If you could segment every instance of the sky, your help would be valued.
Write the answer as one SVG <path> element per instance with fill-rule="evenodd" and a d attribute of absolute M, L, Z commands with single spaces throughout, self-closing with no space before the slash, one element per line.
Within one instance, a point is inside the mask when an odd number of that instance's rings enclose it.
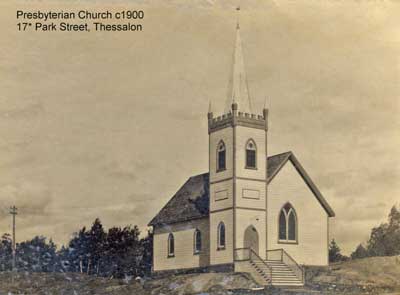
<path fill-rule="evenodd" d="M 50 237 L 59 245 L 66 243 L 72 234 L 99 217 L 106 228 L 136 224 L 145 232 L 149 221 L 189 177 L 208 171 L 207 109 L 211 100 L 215 114 L 222 113 L 227 97 L 235 36 L 236 4 L 228 0 L 164 1 L 110 1 L 14 0 L 0 2 L 0 232 L 11 232 L 11 218 L 7 209 L 14 204 L 20 209 L 17 218 L 17 240 L 21 241 L 39 235 Z M 293 151 L 335 211 L 337 216 L 331 221 L 331 235 L 347 255 L 368 238 L 371 228 L 385 221 L 391 207 L 400 203 L 400 132 L 400 1 L 337 0 L 261 1 L 249 0 L 241 4 L 240 20 L 244 59 L 253 107 L 260 115 L 266 98 L 270 109 L 269 154 Z M 16 32 L 15 10 L 96 10 L 144 9 L 143 32 L 99 33 L 62 33 Z"/>

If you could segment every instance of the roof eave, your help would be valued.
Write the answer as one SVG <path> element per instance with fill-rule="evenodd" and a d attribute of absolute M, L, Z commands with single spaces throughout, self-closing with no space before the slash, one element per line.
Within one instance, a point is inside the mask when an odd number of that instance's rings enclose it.
<path fill-rule="evenodd" d="M 170 222 L 155 222 L 151 221 L 148 225 L 148 226 L 152 226 L 154 227 L 159 226 L 163 226 L 170 225 L 178 223 L 185 222 L 193 220 L 201 219 L 206 218 L 210 215 L 208 214 L 204 214 L 206 215 L 200 216 L 192 217 L 184 219 L 174 221 Z"/>
<path fill-rule="evenodd" d="M 324 208 L 328 215 L 328 217 L 335 217 L 335 213 L 321 193 L 310 177 L 297 159 L 292 152 L 289 157 L 290 160 L 303 179 L 310 189 L 314 194 L 321 205 Z"/>

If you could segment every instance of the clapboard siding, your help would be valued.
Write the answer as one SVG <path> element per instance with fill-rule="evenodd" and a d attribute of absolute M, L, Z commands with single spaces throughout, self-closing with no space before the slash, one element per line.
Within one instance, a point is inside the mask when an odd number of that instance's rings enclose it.
<path fill-rule="evenodd" d="M 266 162 L 265 139 L 266 134 L 265 130 L 250 128 L 241 126 L 236 126 L 236 177 L 254 178 L 262 180 L 266 180 Z M 246 144 L 250 138 L 255 142 L 257 150 L 257 169 L 245 169 L 246 164 L 245 162 L 246 148 Z"/>
<path fill-rule="evenodd" d="M 210 214 L 210 261 L 211 265 L 224 264 L 233 262 L 233 209 L 222 211 Z M 224 250 L 218 250 L 218 246 L 217 241 L 218 238 L 217 229 L 220 222 L 223 222 L 225 226 L 225 234 L 226 246 Z"/>
<path fill-rule="evenodd" d="M 209 157 L 210 171 L 210 182 L 217 181 L 231 177 L 232 177 L 233 173 L 233 129 L 231 127 L 219 130 L 210 134 L 209 139 L 209 146 L 210 152 Z M 226 170 L 218 172 L 216 172 L 217 166 L 217 149 L 218 145 L 221 140 L 223 140 L 225 144 L 226 150 Z"/>
<path fill-rule="evenodd" d="M 212 212 L 216 210 L 220 210 L 225 208 L 229 208 L 233 206 L 233 181 L 232 179 L 221 182 L 216 183 L 210 185 L 210 211 Z M 220 193 L 225 192 L 225 199 L 221 198 L 222 194 Z M 220 194 L 220 197 L 218 198 L 218 194 Z"/>
<path fill-rule="evenodd" d="M 182 223 L 178 223 L 155 228 L 154 233 L 154 245 L 153 249 L 154 259 L 154 271 L 177 269 L 201 267 L 209 265 L 209 222 L 208 218 L 203 218 Z M 202 236 L 202 251 L 198 254 L 194 254 L 194 233 L 195 229 L 200 229 Z M 168 257 L 168 237 L 171 232 L 174 236 L 175 246 L 175 257 Z"/>
<path fill-rule="evenodd" d="M 272 181 L 269 186 L 268 193 L 268 249 L 275 249 L 282 248 L 288 252 L 299 264 L 312 265 L 328 265 L 328 232 L 327 213 L 321 205 L 290 161 L 289 160 Z M 298 244 L 284 244 L 278 242 L 278 220 L 280 211 L 287 201 L 291 203 L 296 212 L 298 221 Z"/>
<path fill-rule="evenodd" d="M 258 242 L 259 240 L 258 247 L 258 253 L 260 257 L 265 258 L 266 242 L 265 244 L 266 234 L 266 230 L 267 230 L 265 225 L 266 215 L 265 211 L 260 211 L 245 209 L 241 209 L 237 208 L 236 211 L 236 248 L 241 248 L 246 247 L 245 242 L 245 232 L 247 228 L 251 226 L 255 228 L 257 232 L 258 236 Z"/>

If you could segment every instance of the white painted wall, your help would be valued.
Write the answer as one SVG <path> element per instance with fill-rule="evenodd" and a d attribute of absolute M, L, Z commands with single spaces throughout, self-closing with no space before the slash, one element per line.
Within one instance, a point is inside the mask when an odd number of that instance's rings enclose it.
<path fill-rule="evenodd" d="M 232 179 L 226 181 L 220 182 L 213 184 L 210 185 L 210 211 L 218 210 L 226 208 L 231 208 L 233 205 L 233 183 Z M 221 198 L 224 194 L 226 198 L 224 199 Z"/>
<path fill-rule="evenodd" d="M 233 209 L 222 211 L 210 214 L 210 261 L 211 265 L 224 264 L 229 263 L 233 263 Z M 217 237 L 218 239 L 217 230 L 218 226 L 221 221 L 225 223 L 225 232 L 226 248 L 223 250 L 218 250 Z"/>
<path fill-rule="evenodd" d="M 230 127 L 227 128 L 223 129 L 214 132 L 210 134 L 209 139 L 209 145 L 210 153 L 209 157 L 210 163 L 210 181 L 216 181 L 227 178 L 232 177 L 233 173 L 233 129 Z M 221 139 L 224 141 L 226 148 L 226 171 L 216 172 L 217 165 L 216 161 L 217 157 L 217 147 Z"/>
<path fill-rule="evenodd" d="M 156 227 L 154 231 L 153 264 L 154 271 L 190 268 L 201 267 L 209 265 L 209 221 L 207 217 L 202 219 L 198 219 L 187 222 L 173 224 L 168 226 Z M 196 228 L 200 230 L 202 234 L 202 251 L 198 254 L 194 254 L 194 232 Z M 168 257 L 168 239 L 169 233 L 173 233 L 175 244 L 175 257 Z"/>
<path fill-rule="evenodd" d="M 266 241 L 266 215 L 265 211 L 259 211 L 244 209 L 236 209 L 236 248 L 244 248 L 244 237 L 246 229 L 250 226 L 254 226 L 257 231 L 259 239 L 259 253 L 258 253 L 261 258 L 265 259 L 266 244 L 265 239 Z"/>
<path fill-rule="evenodd" d="M 254 178 L 263 180 L 266 179 L 265 169 L 266 163 L 265 138 L 266 134 L 265 130 L 252 128 L 241 126 L 237 126 L 236 129 L 236 177 Z M 256 145 L 257 149 L 257 169 L 245 169 L 246 144 L 249 139 L 253 139 Z"/>
<path fill-rule="evenodd" d="M 265 182 L 245 180 L 243 179 L 236 179 L 236 190 L 237 194 L 236 203 L 237 207 L 243 207 L 261 209 L 266 209 L 266 203 L 265 196 L 266 184 Z M 254 193 L 250 195 L 243 192 L 247 190 L 252 190 Z M 255 197 L 256 193 L 255 192 L 259 192 L 258 193 L 259 198 L 257 200 L 249 197 Z"/>
<path fill-rule="evenodd" d="M 290 161 L 289 160 L 271 182 L 268 189 L 268 218 L 267 222 L 268 232 L 268 250 L 282 248 L 290 254 L 299 264 L 312 265 L 328 265 L 328 215 L 319 202 Z M 278 221 L 280 210 L 287 202 L 291 203 L 296 212 L 298 220 L 298 244 L 283 244 L 278 242 Z"/>

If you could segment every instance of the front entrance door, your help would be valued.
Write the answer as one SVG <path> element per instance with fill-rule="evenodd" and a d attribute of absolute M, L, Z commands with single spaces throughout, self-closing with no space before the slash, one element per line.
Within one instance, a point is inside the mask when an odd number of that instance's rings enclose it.
<path fill-rule="evenodd" d="M 244 247 L 247 248 L 251 248 L 255 253 L 259 254 L 259 238 L 258 233 L 255 227 L 251 225 L 245 230 L 244 237 Z"/>

